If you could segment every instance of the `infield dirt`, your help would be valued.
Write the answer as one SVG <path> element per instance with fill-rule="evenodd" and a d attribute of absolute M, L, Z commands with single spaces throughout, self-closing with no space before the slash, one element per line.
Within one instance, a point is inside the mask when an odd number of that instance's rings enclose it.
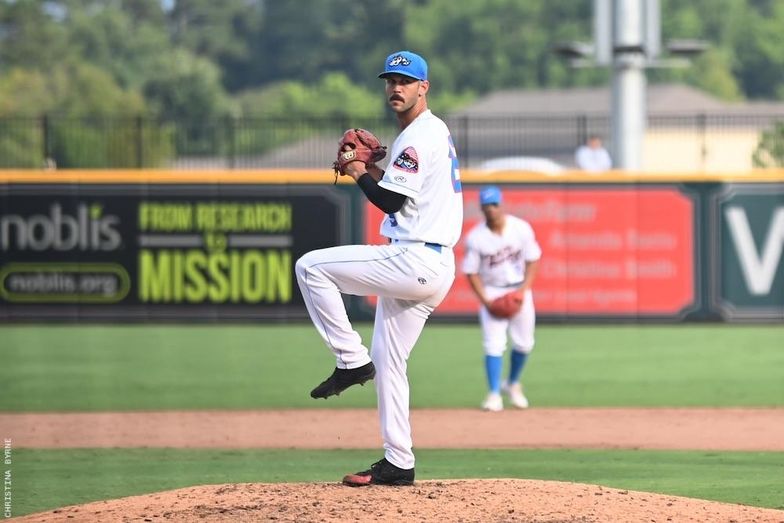
<path fill-rule="evenodd" d="M 26 516 L 16 520 L 49 522 L 160 521 L 172 522 L 253 521 L 299 522 L 318 521 L 556 522 L 683 521 L 718 522 L 784 522 L 784 511 L 563 482 L 510 479 L 468 480 L 419 480 L 414 487 L 370 487 L 354 489 L 337 483 L 235 484 L 202 486 L 73 506 Z M 536 409 L 487 413 L 471 410 L 414 410 L 411 414 L 417 448 L 620 448 L 784 451 L 784 409 Z M 8 427 L 16 447 L 41 448 L 158 447 L 207 448 L 380 448 L 376 410 L 283 410 L 277 411 L 0 414 L 0 426 Z"/>

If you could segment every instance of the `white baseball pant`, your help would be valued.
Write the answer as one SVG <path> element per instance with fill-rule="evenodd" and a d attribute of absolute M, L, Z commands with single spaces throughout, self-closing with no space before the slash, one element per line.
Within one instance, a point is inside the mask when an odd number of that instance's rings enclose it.
<path fill-rule="evenodd" d="M 437 251 L 421 242 L 398 241 L 388 245 L 350 245 L 311 251 L 296 262 L 296 275 L 309 314 L 317 330 L 336 357 L 338 368 L 351 369 L 367 364 L 372 359 L 376 368 L 375 385 L 377 393 L 379 414 L 386 459 L 402 469 L 414 468 L 409 410 L 409 385 L 407 375 L 407 360 L 429 316 L 446 295 L 455 277 L 454 255 L 451 248 L 441 247 Z M 361 296 L 378 295 L 370 357 L 360 337 L 349 321 L 341 293 Z"/>
<path fill-rule="evenodd" d="M 490 356 L 502 356 L 507 348 L 507 332 L 515 349 L 521 352 L 530 353 L 534 346 L 535 312 L 532 290 L 528 289 L 524 294 L 524 300 L 521 310 L 514 316 L 508 319 L 495 317 L 489 313 L 486 307 L 481 307 L 479 316 L 483 335 L 483 346 L 486 354 Z M 513 290 L 507 287 L 499 287 L 485 286 L 485 292 L 487 296 L 491 300 Z"/>

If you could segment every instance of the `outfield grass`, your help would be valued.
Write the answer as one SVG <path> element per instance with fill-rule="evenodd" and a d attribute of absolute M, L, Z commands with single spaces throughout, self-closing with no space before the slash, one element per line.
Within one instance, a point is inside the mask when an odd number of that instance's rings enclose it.
<path fill-rule="evenodd" d="M 0 326 L 0 412 L 117 410 L 374 407 L 373 387 L 354 387 L 332 402 L 313 402 L 307 392 L 330 372 L 335 362 L 310 325 L 250 326 Z M 563 326 L 539 326 L 536 347 L 523 376 L 533 406 L 784 406 L 784 326 L 683 325 L 673 326 Z M 344 472 L 358 470 L 379 458 L 379 451 L 107 449 L 95 450 L 37 450 L 14 448 L 13 495 L 15 516 L 65 505 L 201 484 L 248 482 L 337 481 Z M 783 509 L 781 489 L 784 453 L 561 450 L 445 450 L 417 449 L 419 479 L 502 477 L 572 481 Z M 483 359 L 477 325 L 428 325 L 411 358 L 409 371 L 413 407 L 475 407 L 484 395 Z M 369 339 L 370 325 L 359 326 L 363 339 Z"/>
<path fill-rule="evenodd" d="M 377 450 L 335 451 L 249 450 L 211 451 L 163 449 L 37 450 L 20 449 L 14 452 L 13 481 L 13 515 L 21 515 L 67 505 L 197 485 L 251 482 L 338 482 L 343 474 L 364 468 L 380 456 Z M 693 452 L 562 450 L 420 450 L 418 454 L 417 476 L 418 480 L 460 478 L 516 478 L 570 481 L 771 508 L 784 509 L 784 500 L 779 487 L 784 461 L 784 453 Z"/>
<path fill-rule="evenodd" d="M 339 402 L 316 402 L 307 393 L 334 368 L 334 359 L 310 325 L 296 325 L 234 326 L 199 325 L 177 326 L 0 326 L 0 411 L 81 411 L 171 409 L 322 408 L 371 407 L 375 405 L 373 387 L 354 387 L 342 395 Z M 784 325 L 745 326 L 712 324 L 665 326 L 540 326 L 537 331 L 537 344 L 523 375 L 529 398 L 534 406 L 784 406 Z M 412 407 L 475 407 L 484 395 L 483 359 L 478 325 L 428 325 L 409 361 Z M 363 339 L 370 339 L 370 325 L 359 326 Z"/>

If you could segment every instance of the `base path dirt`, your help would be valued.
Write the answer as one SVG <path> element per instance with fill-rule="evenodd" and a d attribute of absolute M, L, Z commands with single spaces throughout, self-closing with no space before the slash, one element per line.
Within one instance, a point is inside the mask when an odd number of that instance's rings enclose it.
<path fill-rule="evenodd" d="M 412 487 L 376 487 L 352 488 L 333 483 L 234 484 L 201 486 L 60 508 L 13 519 L 22 522 L 252 522 L 259 521 L 292 522 L 397 521 L 444 522 L 784 522 L 784 511 L 573 483 L 512 479 L 419 481 Z M 594 409 L 540 408 L 487 414 L 477 410 L 415 410 L 410 413 L 417 448 L 607 448 L 784 451 L 784 409 Z M 229 411 L 88 413 L 0 414 L 0 427 L 19 448 L 92 448 L 135 447 L 218 448 L 381 448 L 376 410 Z"/>
<path fill-rule="evenodd" d="M 476 410 L 412 410 L 411 417 L 414 440 L 418 448 L 536 448 L 665 449 L 784 451 L 784 408 L 735 409 L 709 409 L 537 408 L 493 413 Z M 107 413 L 0 414 L 0 425 L 18 448 L 96 448 L 127 447 L 222 448 L 381 448 L 377 412 L 371 409 L 331 410 L 310 410 L 236 411 L 186 411 Z"/>

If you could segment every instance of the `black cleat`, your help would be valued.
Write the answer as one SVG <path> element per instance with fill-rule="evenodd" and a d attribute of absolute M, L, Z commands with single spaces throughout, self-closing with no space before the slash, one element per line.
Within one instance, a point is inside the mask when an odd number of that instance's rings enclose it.
<path fill-rule="evenodd" d="M 338 395 L 348 388 L 356 384 L 362 385 L 375 377 L 375 368 L 373 363 L 369 362 L 368 364 L 354 369 L 344 369 L 336 368 L 328 378 L 312 390 L 310 394 L 312 398 L 327 398 L 333 395 Z"/>
<path fill-rule="evenodd" d="M 390 463 L 385 458 L 373 464 L 369 470 L 347 475 L 343 478 L 343 484 L 349 486 L 356 487 L 372 485 L 403 486 L 409 486 L 414 485 L 415 469 L 402 469 Z"/>

